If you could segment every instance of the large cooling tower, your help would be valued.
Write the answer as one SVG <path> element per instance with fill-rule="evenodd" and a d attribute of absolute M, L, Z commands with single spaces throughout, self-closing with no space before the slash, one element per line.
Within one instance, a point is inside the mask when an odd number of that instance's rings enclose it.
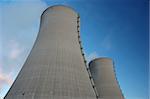
<path fill-rule="evenodd" d="M 116 78 L 115 75 L 114 67 L 113 65 L 113 61 L 109 58 L 99 58 L 92 60 L 89 64 L 89 68 L 93 79 L 95 83 L 95 85 L 97 89 L 98 94 L 100 99 L 124 99 L 123 95 L 120 88 Z"/>
<path fill-rule="evenodd" d="M 81 48 L 79 37 L 80 39 L 79 30 L 79 17 L 77 13 L 75 12 L 70 8 L 63 6 L 53 6 L 44 11 L 44 12 L 41 17 L 40 29 L 37 38 L 33 47 L 24 65 L 21 70 L 12 86 L 7 94 L 4 99 L 96 99 L 96 97 L 94 89 L 88 74 L 84 58 L 82 51 L 82 46 Z"/>

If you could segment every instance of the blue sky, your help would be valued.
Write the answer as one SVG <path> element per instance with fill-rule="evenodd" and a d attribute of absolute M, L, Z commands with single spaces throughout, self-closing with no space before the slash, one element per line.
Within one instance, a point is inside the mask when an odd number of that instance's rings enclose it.
<path fill-rule="evenodd" d="M 0 98 L 2 98 L 7 92 L 17 75 L 28 55 L 36 38 L 39 28 L 39 21 L 41 13 L 48 7 L 52 5 L 61 4 L 67 5 L 73 8 L 80 14 L 81 20 L 81 34 L 82 44 L 86 55 L 86 59 L 89 61 L 94 58 L 99 57 L 109 57 L 113 59 L 115 63 L 115 67 L 117 78 L 123 93 L 126 99 L 148 99 L 149 63 L 149 10 L 149 0 L 1 0 L 0 3 Z"/>

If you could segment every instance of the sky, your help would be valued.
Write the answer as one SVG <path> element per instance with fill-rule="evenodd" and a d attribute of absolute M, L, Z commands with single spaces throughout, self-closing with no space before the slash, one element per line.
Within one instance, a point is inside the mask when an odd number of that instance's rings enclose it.
<path fill-rule="evenodd" d="M 115 69 L 117 78 L 122 91 L 126 99 L 148 99 L 149 90 L 148 92 L 149 77 L 149 0 L 1 0 L 0 3 L 0 99 L 3 99 L 16 77 L 24 63 L 33 45 L 39 30 L 40 18 L 41 14 L 47 7 L 60 4 L 69 6 L 73 8 L 77 12 L 80 14 L 80 18 L 81 28 L 80 32 L 81 36 L 82 44 L 88 62 L 95 58 L 100 57 L 109 57 L 113 59 L 115 63 Z"/>

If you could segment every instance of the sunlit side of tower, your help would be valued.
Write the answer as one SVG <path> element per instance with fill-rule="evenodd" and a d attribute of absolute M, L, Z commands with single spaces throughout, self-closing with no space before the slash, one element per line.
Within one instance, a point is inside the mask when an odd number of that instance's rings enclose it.
<path fill-rule="evenodd" d="M 99 99 L 124 99 L 123 95 L 119 86 L 118 82 L 116 78 L 114 67 L 114 65 L 112 59 L 108 58 L 99 58 L 92 60 L 89 64 L 89 68 L 93 79 L 96 87 L 97 88 L 98 96 L 99 94 Z"/>
<path fill-rule="evenodd" d="M 91 83 L 89 77 L 88 73 L 86 69 L 84 57 L 81 50 L 82 50 L 79 39 L 80 35 L 79 34 L 79 24 L 80 20 L 79 19 L 79 15 L 70 8 L 63 6 L 53 6 L 44 11 L 41 18 L 40 29 L 37 38 L 33 47 L 24 65 L 21 70 L 12 86 L 7 94 L 4 99 L 96 99 L 96 96 Z"/>

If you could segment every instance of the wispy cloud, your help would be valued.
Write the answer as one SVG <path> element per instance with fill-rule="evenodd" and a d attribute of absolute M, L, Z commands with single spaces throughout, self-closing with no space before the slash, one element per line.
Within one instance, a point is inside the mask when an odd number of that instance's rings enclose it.
<path fill-rule="evenodd" d="M 93 53 L 87 54 L 85 56 L 88 63 L 92 60 L 99 57 L 99 54 L 96 52 L 91 52 Z"/>
<path fill-rule="evenodd" d="M 7 74 L 1 73 L 0 74 L 0 91 L 2 87 L 5 83 L 6 84 L 11 85 L 13 81 L 11 76 Z"/>
<path fill-rule="evenodd" d="M 106 34 L 102 40 L 102 42 L 100 44 L 100 48 L 98 52 L 96 51 L 91 52 L 90 54 L 86 54 L 86 59 L 88 62 L 88 63 L 92 60 L 99 57 L 108 57 L 106 56 L 107 54 L 106 55 L 104 54 L 110 50 L 112 50 L 113 45 L 112 42 L 112 33 L 107 33 L 109 34 Z"/>
<path fill-rule="evenodd" d="M 10 49 L 9 58 L 14 60 L 15 59 L 20 58 L 18 57 L 22 54 L 20 53 L 23 52 L 23 47 L 22 49 L 18 42 L 13 40 L 13 41 L 10 42 Z"/>
<path fill-rule="evenodd" d="M 2 2 L 0 1 L 1 4 L 0 9 L 1 10 L 0 21 L 0 46 L 0 88 L 3 92 L 1 93 L 0 91 L 0 97 L 4 97 L 8 89 L 12 83 L 17 74 L 21 67 L 27 55 L 32 47 L 33 44 L 39 29 L 39 20 L 42 13 L 47 7 L 46 3 L 42 0 L 11 0 L 11 2 L 5 2 L 8 0 L 3 0 Z M 13 65 L 13 69 L 12 67 Z"/>
<path fill-rule="evenodd" d="M 110 50 L 112 47 L 112 33 L 110 33 L 106 35 L 102 41 L 101 46 L 102 48 L 106 50 Z"/>
<path fill-rule="evenodd" d="M 0 91 L 2 89 L 3 85 L 8 84 L 10 86 L 11 85 L 13 81 L 11 73 L 7 74 L 3 72 L 1 63 L 0 66 Z"/>

